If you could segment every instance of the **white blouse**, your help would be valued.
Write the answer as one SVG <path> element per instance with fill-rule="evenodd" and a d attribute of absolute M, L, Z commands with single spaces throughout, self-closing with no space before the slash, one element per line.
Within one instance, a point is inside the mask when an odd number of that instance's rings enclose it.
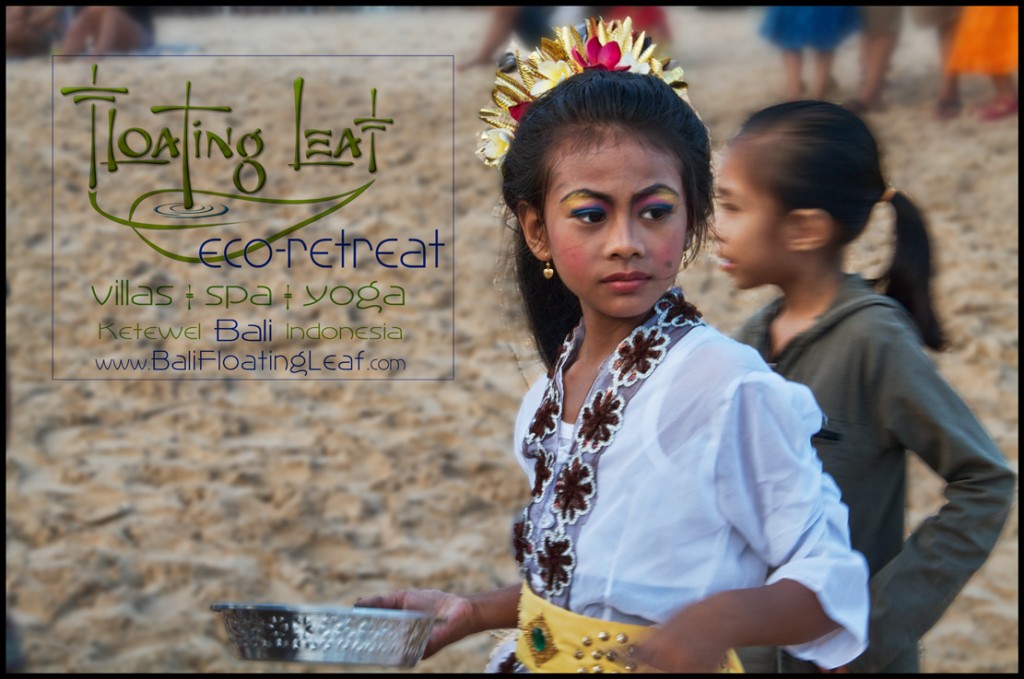
<path fill-rule="evenodd" d="M 591 617 L 635 624 L 661 624 L 685 606 L 720 591 L 760 586 L 784 579 L 797 581 L 816 593 L 825 613 L 842 628 L 810 643 L 786 647 L 794 656 L 832 668 L 858 657 L 867 646 L 868 568 L 861 554 L 849 549 L 848 511 L 832 478 L 823 472 L 810 438 L 822 426 L 822 415 L 809 388 L 774 374 L 754 350 L 727 337 L 711 327 L 700 325 L 679 341 L 626 405 L 622 425 L 601 457 L 594 505 L 576 542 L 576 559 L 569 604 L 573 611 Z M 522 401 L 515 428 L 515 453 L 532 486 L 536 462 L 523 458 L 522 442 L 545 393 L 546 376 L 534 383 Z M 573 428 L 562 422 L 557 462 L 564 461 Z M 541 584 L 534 581 L 534 591 L 544 591 Z"/>

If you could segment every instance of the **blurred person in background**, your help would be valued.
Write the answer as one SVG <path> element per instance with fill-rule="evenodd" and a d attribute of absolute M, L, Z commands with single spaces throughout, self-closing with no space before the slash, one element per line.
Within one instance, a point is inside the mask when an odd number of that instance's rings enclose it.
<path fill-rule="evenodd" d="M 902 30 L 903 6 L 868 6 L 859 8 L 863 21 L 860 50 L 861 83 L 857 96 L 844 102 L 843 106 L 852 112 L 860 114 L 882 110 L 886 77 Z M 960 15 L 963 8 L 959 6 L 910 6 L 909 10 L 915 25 L 924 28 L 935 28 L 940 66 L 942 75 L 934 117 L 941 120 L 954 118 L 960 115 L 962 107 L 957 78 L 948 76 L 945 66 L 949 61 Z"/>
<path fill-rule="evenodd" d="M 61 50 L 62 54 L 102 54 L 136 52 L 149 49 L 155 45 L 155 29 L 152 7 L 144 5 L 136 6 L 90 6 L 78 8 L 69 27 Z"/>
<path fill-rule="evenodd" d="M 958 91 L 957 81 L 961 74 L 970 73 L 986 75 L 990 78 L 995 91 L 994 97 L 981 108 L 979 115 L 982 120 L 990 121 L 1016 114 L 1018 110 L 1018 95 L 1014 76 L 1018 70 L 1018 6 L 967 6 L 963 10 L 958 23 L 944 71 L 943 91 Z"/>
<path fill-rule="evenodd" d="M 848 509 L 852 548 L 866 557 L 870 568 L 871 603 L 868 648 L 859 657 L 831 672 L 920 673 L 919 643 L 991 555 L 1014 504 L 1016 473 L 967 403 L 945 379 L 925 350 L 943 350 L 949 343 L 934 304 L 932 244 L 924 211 L 909 195 L 887 184 L 881 165 L 882 153 L 874 135 L 858 115 L 830 102 L 804 101 L 775 105 L 750 116 L 727 146 L 717 177 L 716 233 L 721 267 L 743 291 L 771 285 L 782 293 L 755 312 L 733 336 L 754 348 L 782 377 L 809 386 L 826 420 L 812 440 L 825 471 L 836 480 Z M 863 232 L 874 209 L 883 204 L 893 211 L 894 250 L 886 273 L 871 279 L 845 269 L 847 249 Z M 944 505 L 907 532 L 908 456 L 912 453 L 943 482 Z M 748 672 L 815 673 L 821 669 L 785 650 L 751 646 L 738 650 Z"/>
<path fill-rule="evenodd" d="M 902 23 L 903 6 L 862 6 L 860 9 L 863 25 L 861 33 L 859 58 L 861 74 L 860 86 L 857 95 L 843 104 L 845 108 L 859 114 L 883 109 L 882 95 L 886 82 L 886 78 L 893 54 L 897 45 Z"/>
<path fill-rule="evenodd" d="M 770 6 L 766 10 L 760 29 L 760 34 L 781 50 L 785 80 L 784 91 L 785 100 L 792 101 L 803 99 L 825 99 L 835 87 L 832 71 L 835 51 L 841 42 L 861 28 L 861 16 L 857 7 L 847 6 Z M 814 70 L 810 90 L 806 88 L 802 79 L 803 57 L 805 49 L 813 55 Z"/>
<path fill-rule="evenodd" d="M 553 25 L 575 25 L 582 35 L 586 33 L 583 23 L 592 13 L 593 8 L 588 6 L 493 6 L 491 22 L 476 55 L 458 67 L 460 71 L 479 66 L 492 66 L 496 63 L 502 72 L 509 73 L 515 69 L 515 49 L 522 49 L 524 59 L 528 52 L 540 44 L 541 38 L 550 37 Z M 505 45 L 504 50 L 495 63 L 493 56 L 497 50 Z"/>
<path fill-rule="evenodd" d="M 7 58 L 34 56 L 44 54 L 50 54 L 55 44 L 59 41 L 64 29 L 63 17 L 65 8 L 60 6 L 6 6 L 6 54 Z"/>
<path fill-rule="evenodd" d="M 962 9 L 960 6 L 911 6 L 911 15 L 919 26 L 932 27 L 936 30 L 941 68 L 944 72 L 945 66 L 948 62 Z M 962 110 L 962 104 L 957 80 L 942 76 L 935 116 L 939 119 L 949 119 L 959 116 Z"/>

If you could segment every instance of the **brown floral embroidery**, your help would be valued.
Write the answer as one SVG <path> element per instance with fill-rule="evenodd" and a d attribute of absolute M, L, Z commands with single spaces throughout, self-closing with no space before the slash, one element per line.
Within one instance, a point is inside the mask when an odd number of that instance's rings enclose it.
<path fill-rule="evenodd" d="M 536 578 L 549 601 L 567 607 L 575 565 L 575 544 L 597 501 L 597 471 L 602 451 L 611 444 L 617 431 L 621 428 L 626 404 L 638 388 L 666 356 L 670 346 L 682 339 L 691 328 L 703 325 L 698 309 L 686 301 L 680 289 L 673 289 L 656 302 L 654 314 L 621 343 L 598 379 L 594 395 L 582 411 L 579 425 L 567 459 L 556 468 L 557 427 L 563 398 L 557 378 L 582 343 L 583 329 L 582 323 L 566 338 L 549 373 L 548 389 L 524 437 L 523 457 L 533 460 L 535 469 L 532 501 L 524 511 L 523 520 L 515 525 L 513 540 L 521 573 L 527 578 Z"/>
<path fill-rule="evenodd" d="M 651 373 L 665 353 L 664 346 L 668 338 L 656 327 L 645 333 L 642 329 L 635 332 L 618 346 L 616 359 L 611 367 L 615 374 L 615 384 L 623 386 L 628 386 Z"/>
<path fill-rule="evenodd" d="M 689 303 L 679 294 L 669 294 L 658 303 L 658 309 L 663 315 L 660 322 L 675 325 L 681 325 L 686 322 L 695 322 L 703 315 L 694 305 Z"/>
<path fill-rule="evenodd" d="M 538 552 L 537 561 L 542 579 L 548 592 L 553 595 L 559 595 L 569 583 L 575 563 L 572 547 L 572 542 L 568 537 L 556 538 L 547 535 L 543 540 L 543 549 Z"/>
<path fill-rule="evenodd" d="M 531 491 L 533 497 L 538 498 L 543 492 L 544 488 L 552 475 L 552 455 L 546 452 L 543 447 L 538 445 L 532 450 L 528 449 L 524 454 L 525 459 L 534 459 L 534 482 Z"/>
<path fill-rule="evenodd" d="M 621 411 L 624 405 L 624 401 L 616 395 L 612 388 L 597 393 L 590 405 L 584 407 L 577 439 L 584 451 L 591 452 L 599 450 L 610 442 L 613 434 L 621 425 Z"/>
<path fill-rule="evenodd" d="M 556 428 L 556 419 L 560 413 L 560 407 L 558 401 L 553 397 L 551 393 L 548 394 L 537 411 L 529 429 L 530 434 L 537 439 L 541 439 Z"/>
<path fill-rule="evenodd" d="M 573 524 L 579 516 L 588 512 L 590 508 L 590 501 L 595 491 L 593 468 L 576 457 L 560 474 L 554 490 L 554 506 L 563 521 Z"/>
<path fill-rule="evenodd" d="M 515 559 L 521 570 L 525 565 L 525 561 L 528 555 L 532 554 L 533 547 L 529 540 L 529 536 L 532 532 L 530 522 L 526 519 L 514 523 L 513 528 L 513 544 Z"/>
<path fill-rule="evenodd" d="M 513 651 L 497 666 L 496 673 L 517 673 L 517 671 L 523 667 L 517 658 L 517 657 Z"/>
<path fill-rule="evenodd" d="M 574 345 L 573 341 L 575 336 L 575 332 L 573 332 L 564 340 L 557 353 L 552 363 L 548 369 L 546 375 L 549 380 L 553 378 L 557 370 L 559 363 L 566 354 L 572 349 Z"/>

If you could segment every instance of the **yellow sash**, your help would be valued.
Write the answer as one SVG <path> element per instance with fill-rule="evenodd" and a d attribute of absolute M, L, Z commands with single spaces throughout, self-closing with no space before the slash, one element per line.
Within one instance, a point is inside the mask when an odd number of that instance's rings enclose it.
<path fill-rule="evenodd" d="M 632 659 L 636 643 L 651 633 L 651 627 L 625 624 L 586 617 L 559 607 L 534 594 L 525 582 L 521 590 L 518 623 L 519 632 L 516 644 L 516 655 L 520 663 L 532 672 L 573 673 L 584 672 L 650 672 L 657 671 Z M 740 673 L 744 671 L 735 650 L 730 649 L 717 672 L 724 673 Z"/>

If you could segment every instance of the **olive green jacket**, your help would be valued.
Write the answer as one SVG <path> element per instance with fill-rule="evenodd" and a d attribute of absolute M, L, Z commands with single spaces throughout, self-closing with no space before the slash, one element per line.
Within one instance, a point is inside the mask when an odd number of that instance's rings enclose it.
<path fill-rule="evenodd" d="M 813 326 L 790 341 L 779 356 L 771 356 L 769 325 L 781 308 L 781 298 L 769 303 L 744 324 L 735 338 L 756 348 L 780 375 L 810 387 L 827 419 L 814 441 L 825 470 L 834 477 L 850 510 L 851 545 L 865 556 L 870 567 L 871 607 L 868 648 L 849 668 L 859 672 L 919 672 L 918 641 L 937 622 L 973 574 L 982 566 L 996 543 L 1014 501 L 1016 477 L 1004 457 L 959 395 L 938 373 L 905 309 L 896 300 L 875 292 L 861 276 L 848 274 L 834 302 Z M 907 471 L 905 451 L 912 451 L 944 480 L 945 505 L 904 539 Z M 782 653 L 779 667 L 759 665 L 757 648 L 742 654 L 750 671 L 800 671 L 799 662 Z"/>

